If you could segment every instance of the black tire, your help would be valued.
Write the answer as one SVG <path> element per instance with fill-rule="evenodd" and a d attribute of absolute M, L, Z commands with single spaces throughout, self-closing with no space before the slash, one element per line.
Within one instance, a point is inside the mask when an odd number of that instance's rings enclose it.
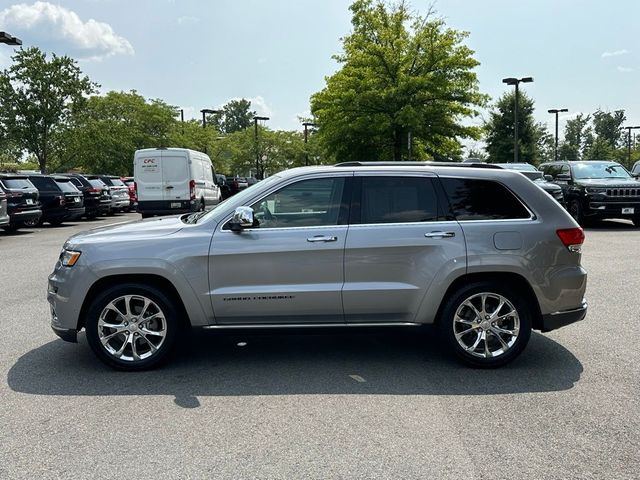
<path fill-rule="evenodd" d="M 200 204 L 199 211 L 202 212 L 205 210 L 205 202 L 203 197 L 200 202 Z"/>
<path fill-rule="evenodd" d="M 143 219 L 149 218 L 153 215 L 146 213 L 141 213 L 142 220 Z"/>
<path fill-rule="evenodd" d="M 179 317 L 179 309 L 173 300 L 158 289 L 152 286 L 135 283 L 129 283 L 109 287 L 92 301 L 85 318 L 86 338 L 92 350 L 102 362 L 115 369 L 126 371 L 137 371 L 149 369 L 156 367 L 167 361 L 174 348 L 179 336 L 181 328 Z M 107 350 L 100 339 L 99 328 L 100 316 L 107 305 L 115 300 L 130 295 L 134 297 L 133 301 L 139 305 L 139 297 L 144 297 L 155 303 L 165 320 L 164 331 L 164 339 L 160 342 L 158 337 L 153 337 L 154 342 L 158 339 L 156 351 L 146 358 L 135 361 L 132 348 L 127 346 L 123 352 L 132 357 L 130 360 L 118 358 Z M 130 331 L 124 331 L 121 335 L 130 335 L 140 352 L 146 349 L 148 354 L 151 350 L 141 334 Z M 113 314 L 115 319 L 110 321 L 118 321 L 124 326 L 124 317 Z M 135 308 L 143 308 L 131 304 L 130 310 L 136 315 L 141 312 Z M 114 338 L 114 342 L 120 341 L 120 345 L 127 343 L 117 334 Z M 142 328 L 134 331 L 145 332 Z M 109 333 L 116 332 L 112 328 Z"/>
<path fill-rule="evenodd" d="M 461 361 L 469 366 L 481 368 L 494 368 L 502 366 L 514 360 L 525 348 L 531 335 L 533 306 L 529 304 L 526 297 L 518 289 L 505 284 L 493 282 L 476 282 L 462 287 L 451 294 L 444 304 L 439 322 L 440 333 L 448 346 Z M 498 337 L 494 330 L 484 331 L 484 327 L 479 324 L 470 330 L 459 328 L 467 324 L 455 320 L 456 313 L 465 313 L 473 311 L 463 306 L 465 301 L 477 295 L 486 293 L 501 297 L 507 300 L 511 305 L 505 304 L 502 309 L 495 313 L 507 314 L 513 306 L 519 318 L 519 332 L 512 343 L 513 335 L 499 334 L 506 343 L 499 342 Z M 486 357 L 481 356 L 486 344 L 491 352 L 491 346 L 502 346 L 497 351 L 504 350 L 505 343 L 510 347 L 496 356 Z M 515 321 L 512 317 L 499 322 L 498 328 L 515 332 L 515 327 L 508 324 Z M 495 305 L 500 300 L 490 296 L 486 303 L 484 312 L 491 314 L 491 304 Z M 462 343 L 469 343 L 478 345 L 474 348 L 475 355 L 461 345 L 456 337 L 456 333 L 460 336 Z M 477 343 L 483 334 L 488 341 L 482 339 Z M 492 322 L 485 318 L 488 327 Z"/>
<path fill-rule="evenodd" d="M 28 228 L 39 227 L 43 226 L 43 219 L 41 215 L 39 218 L 27 220 L 23 222 L 23 225 Z"/>
<path fill-rule="evenodd" d="M 568 211 L 569 213 L 579 225 L 584 226 L 586 222 L 582 206 L 578 200 L 572 200 L 568 206 Z"/>

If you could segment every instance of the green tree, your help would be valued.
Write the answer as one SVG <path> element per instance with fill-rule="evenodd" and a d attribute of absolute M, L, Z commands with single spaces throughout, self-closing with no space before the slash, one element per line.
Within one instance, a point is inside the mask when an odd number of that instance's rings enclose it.
<path fill-rule="evenodd" d="M 251 102 L 243 98 L 239 100 L 231 100 L 222 107 L 222 113 L 212 115 L 208 117 L 210 122 L 216 127 L 218 131 L 225 134 L 229 134 L 246 129 L 253 125 L 253 118 L 257 113 L 251 110 Z"/>
<path fill-rule="evenodd" d="M 589 115 L 578 114 L 575 118 L 567 120 L 564 132 L 564 141 L 560 143 L 558 158 L 565 160 L 581 160 L 586 150 L 593 142 L 593 136 L 590 124 L 591 116 Z"/>
<path fill-rule="evenodd" d="M 515 92 L 507 92 L 498 100 L 489 115 L 489 119 L 484 126 L 485 131 L 486 149 L 490 163 L 511 162 L 514 158 L 514 114 Z M 544 125 L 536 122 L 533 115 L 534 109 L 534 101 L 520 90 L 518 100 L 518 138 L 519 150 L 518 161 L 538 164 L 543 156 L 548 158 L 549 142 L 549 135 Z"/>
<path fill-rule="evenodd" d="M 485 104 L 487 97 L 479 93 L 477 76 L 473 70 L 479 63 L 472 56 L 474 52 L 462 43 L 469 34 L 446 27 L 444 20 L 437 18 L 430 12 L 423 16 L 413 12 L 404 1 L 388 4 L 380 0 L 357 0 L 351 5 L 353 30 L 343 41 L 343 53 L 333 57 L 342 67 L 326 80 L 325 88 L 311 96 L 311 110 L 319 126 L 318 134 L 328 153 L 339 161 L 401 159 L 408 154 L 408 137 L 410 132 L 415 146 L 413 158 L 437 158 L 461 155 L 460 138 L 477 138 L 480 132 L 477 127 L 465 125 L 460 121 L 466 117 L 477 115 L 476 108 Z"/>
<path fill-rule="evenodd" d="M 19 50 L 12 58 L 13 64 L 0 75 L 0 121 L 4 126 L 6 133 L 21 150 L 26 150 L 37 158 L 41 171 L 46 173 L 48 160 L 56 151 L 58 138 L 67 126 L 72 113 L 80 108 L 85 102 L 85 96 L 93 93 L 97 85 L 91 82 L 87 76 L 83 76 L 76 62 L 69 57 L 53 55 L 49 61 L 43 52 L 35 47 Z"/>
<path fill-rule="evenodd" d="M 177 127 L 176 108 L 167 104 L 160 100 L 147 100 L 136 92 L 118 92 L 112 91 L 103 96 L 93 96 L 89 98 L 83 108 L 75 113 L 71 127 L 67 130 L 63 140 L 64 148 L 55 161 L 56 166 L 60 171 L 75 168 L 88 172 L 122 174 L 132 174 L 134 150 L 145 148 L 181 146 Z"/>
<path fill-rule="evenodd" d="M 622 132 L 621 127 L 626 119 L 625 110 L 617 110 L 613 112 L 606 112 L 599 109 L 593 115 L 593 130 L 598 139 L 605 142 L 614 149 L 624 146 L 624 142 L 622 139 Z"/>

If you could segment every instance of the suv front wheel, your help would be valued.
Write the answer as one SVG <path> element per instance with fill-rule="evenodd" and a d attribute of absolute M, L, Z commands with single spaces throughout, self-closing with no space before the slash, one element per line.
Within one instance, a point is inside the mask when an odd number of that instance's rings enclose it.
<path fill-rule="evenodd" d="M 531 320 L 530 307 L 521 293 L 517 290 L 498 283 L 490 282 L 477 282 L 460 288 L 451 295 L 444 306 L 442 316 L 439 320 L 441 331 L 447 343 L 457 356 L 465 363 L 472 366 L 484 368 L 495 368 L 506 364 L 518 356 L 527 345 L 531 332 Z"/>
<path fill-rule="evenodd" d="M 177 312 L 171 300 L 159 290 L 151 286 L 141 284 L 131 283 L 111 287 L 95 298 L 91 304 L 85 320 L 86 337 L 91 348 L 101 361 L 116 369 L 131 371 L 143 370 L 154 367 L 166 360 L 176 341 L 179 325 Z"/>

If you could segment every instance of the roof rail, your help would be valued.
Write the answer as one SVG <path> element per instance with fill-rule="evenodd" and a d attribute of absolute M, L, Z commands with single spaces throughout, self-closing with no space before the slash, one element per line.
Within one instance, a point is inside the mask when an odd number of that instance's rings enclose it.
<path fill-rule="evenodd" d="M 372 166 L 415 166 L 438 167 L 456 167 L 475 168 L 502 169 L 498 166 L 487 163 L 470 163 L 452 162 L 430 161 L 418 162 L 420 161 L 390 161 L 372 162 L 353 161 L 349 162 L 346 162 L 335 164 L 334 167 L 349 167 Z"/>

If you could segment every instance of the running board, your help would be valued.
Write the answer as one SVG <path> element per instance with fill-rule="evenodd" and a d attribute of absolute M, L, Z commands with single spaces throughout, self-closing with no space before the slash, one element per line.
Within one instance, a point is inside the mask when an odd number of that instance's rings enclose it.
<path fill-rule="evenodd" d="M 414 327 L 424 325 L 420 323 L 406 322 L 376 322 L 372 323 L 319 323 L 297 324 L 238 324 L 208 325 L 201 327 L 207 329 L 221 330 L 222 329 L 267 329 L 290 328 L 314 328 L 357 327 Z"/>

